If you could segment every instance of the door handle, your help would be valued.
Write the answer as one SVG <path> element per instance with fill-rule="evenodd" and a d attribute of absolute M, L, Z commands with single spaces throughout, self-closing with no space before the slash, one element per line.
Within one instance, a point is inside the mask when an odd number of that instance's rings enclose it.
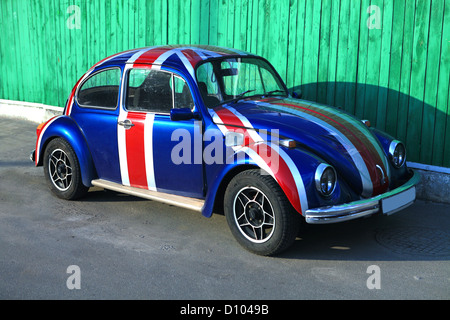
<path fill-rule="evenodd" d="M 119 125 L 124 127 L 125 129 L 129 129 L 135 125 L 128 119 L 121 121 L 118 122 Z"/>

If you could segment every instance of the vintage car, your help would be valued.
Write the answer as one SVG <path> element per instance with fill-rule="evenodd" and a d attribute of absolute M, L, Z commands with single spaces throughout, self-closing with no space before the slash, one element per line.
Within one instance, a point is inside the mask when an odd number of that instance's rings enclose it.
<path fill-rule="evenodd" d="M 118 53 L 95 64 L 75 85 L 68 99 L 63 113 L 38 126 L 36 148 L 30 155 L 36 166 L 42 166 L 50 188 L 59 198 L 76 199 L 86 194 L 90 187 L 96 186 L 199 211 L 208 218 L 214 213 L 223 213 L 235 238 L 246 249 L 259 255 L 274 255 L 286 249 L 294 242 L 302 222 L 313 223 L 333 223 L 376 214 L 390 214 L 414 203 L 419 175 L 405 166 L 406 152 L 404 144 L 339 109 L 300 99 L 300 95 L 290 93 L 279 75 L 266 59 L 250 53 L 222 47 L 174 45 L 142 48 Z"/>

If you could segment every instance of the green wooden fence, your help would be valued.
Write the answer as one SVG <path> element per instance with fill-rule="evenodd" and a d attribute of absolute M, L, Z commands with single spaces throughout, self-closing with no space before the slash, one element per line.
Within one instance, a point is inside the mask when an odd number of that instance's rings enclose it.
<path fill-rule="evenodd" d="M 74 83 L 91 65 L 108 55 L 127 49 L 152 45 L 183 43 L 221 45 L 249 51 L 266 57 L 276 68 L 287 83 L 288 87 L 301 89 L 305 98 L 340 107 L 362 118 L 369 119 L 373 125 L 405 141 L 409 150 L 408 160 L 429 164 L 450 167 L 450 0 L 152 0 L 0 0 L 0 49 L 1 69 L 0 98 L 63 106 Z"/>

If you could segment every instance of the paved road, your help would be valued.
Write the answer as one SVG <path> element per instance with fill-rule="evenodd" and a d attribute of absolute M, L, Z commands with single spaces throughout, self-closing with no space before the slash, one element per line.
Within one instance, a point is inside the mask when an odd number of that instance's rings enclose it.
<path fill-rule="evenodd" d="M 74 202 L 60 200 L 50 193 L 44 181 L 42 168 L 35 168 L 28 158 L 35 142 L 35 124 L 0 117 L 0 299 L 252 299 L 450 299 L 450 206 L 418 201 L 411 207 L 390 217 L 374 217 L 334 225 L 306 226 L 292 248 L 281 256 L 268 258 L 254 255 L 242 249 L 234 240 L 223 216 L 215 215 L 208 220 L 197 213 L 175 207 L 95 188 L 82 200 Z"/>

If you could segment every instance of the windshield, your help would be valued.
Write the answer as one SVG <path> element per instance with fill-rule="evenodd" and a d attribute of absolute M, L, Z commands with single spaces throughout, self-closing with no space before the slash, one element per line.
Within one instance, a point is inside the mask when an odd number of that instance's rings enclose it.
<path fill-rule="evenodd" d="M 204 102 L 207 107 L 213 107 L 225 103 L 235 102 L 241 99 L 253 97 L 264 97 L 277 95 L 287 96 L 288 94 L 283 83 L 276 74 L 271 65 L 262 59 L 239 57 L 237 58 L 229 58 L 207 62 L 199 66 L 196 71 L 198 86 Z"/>

